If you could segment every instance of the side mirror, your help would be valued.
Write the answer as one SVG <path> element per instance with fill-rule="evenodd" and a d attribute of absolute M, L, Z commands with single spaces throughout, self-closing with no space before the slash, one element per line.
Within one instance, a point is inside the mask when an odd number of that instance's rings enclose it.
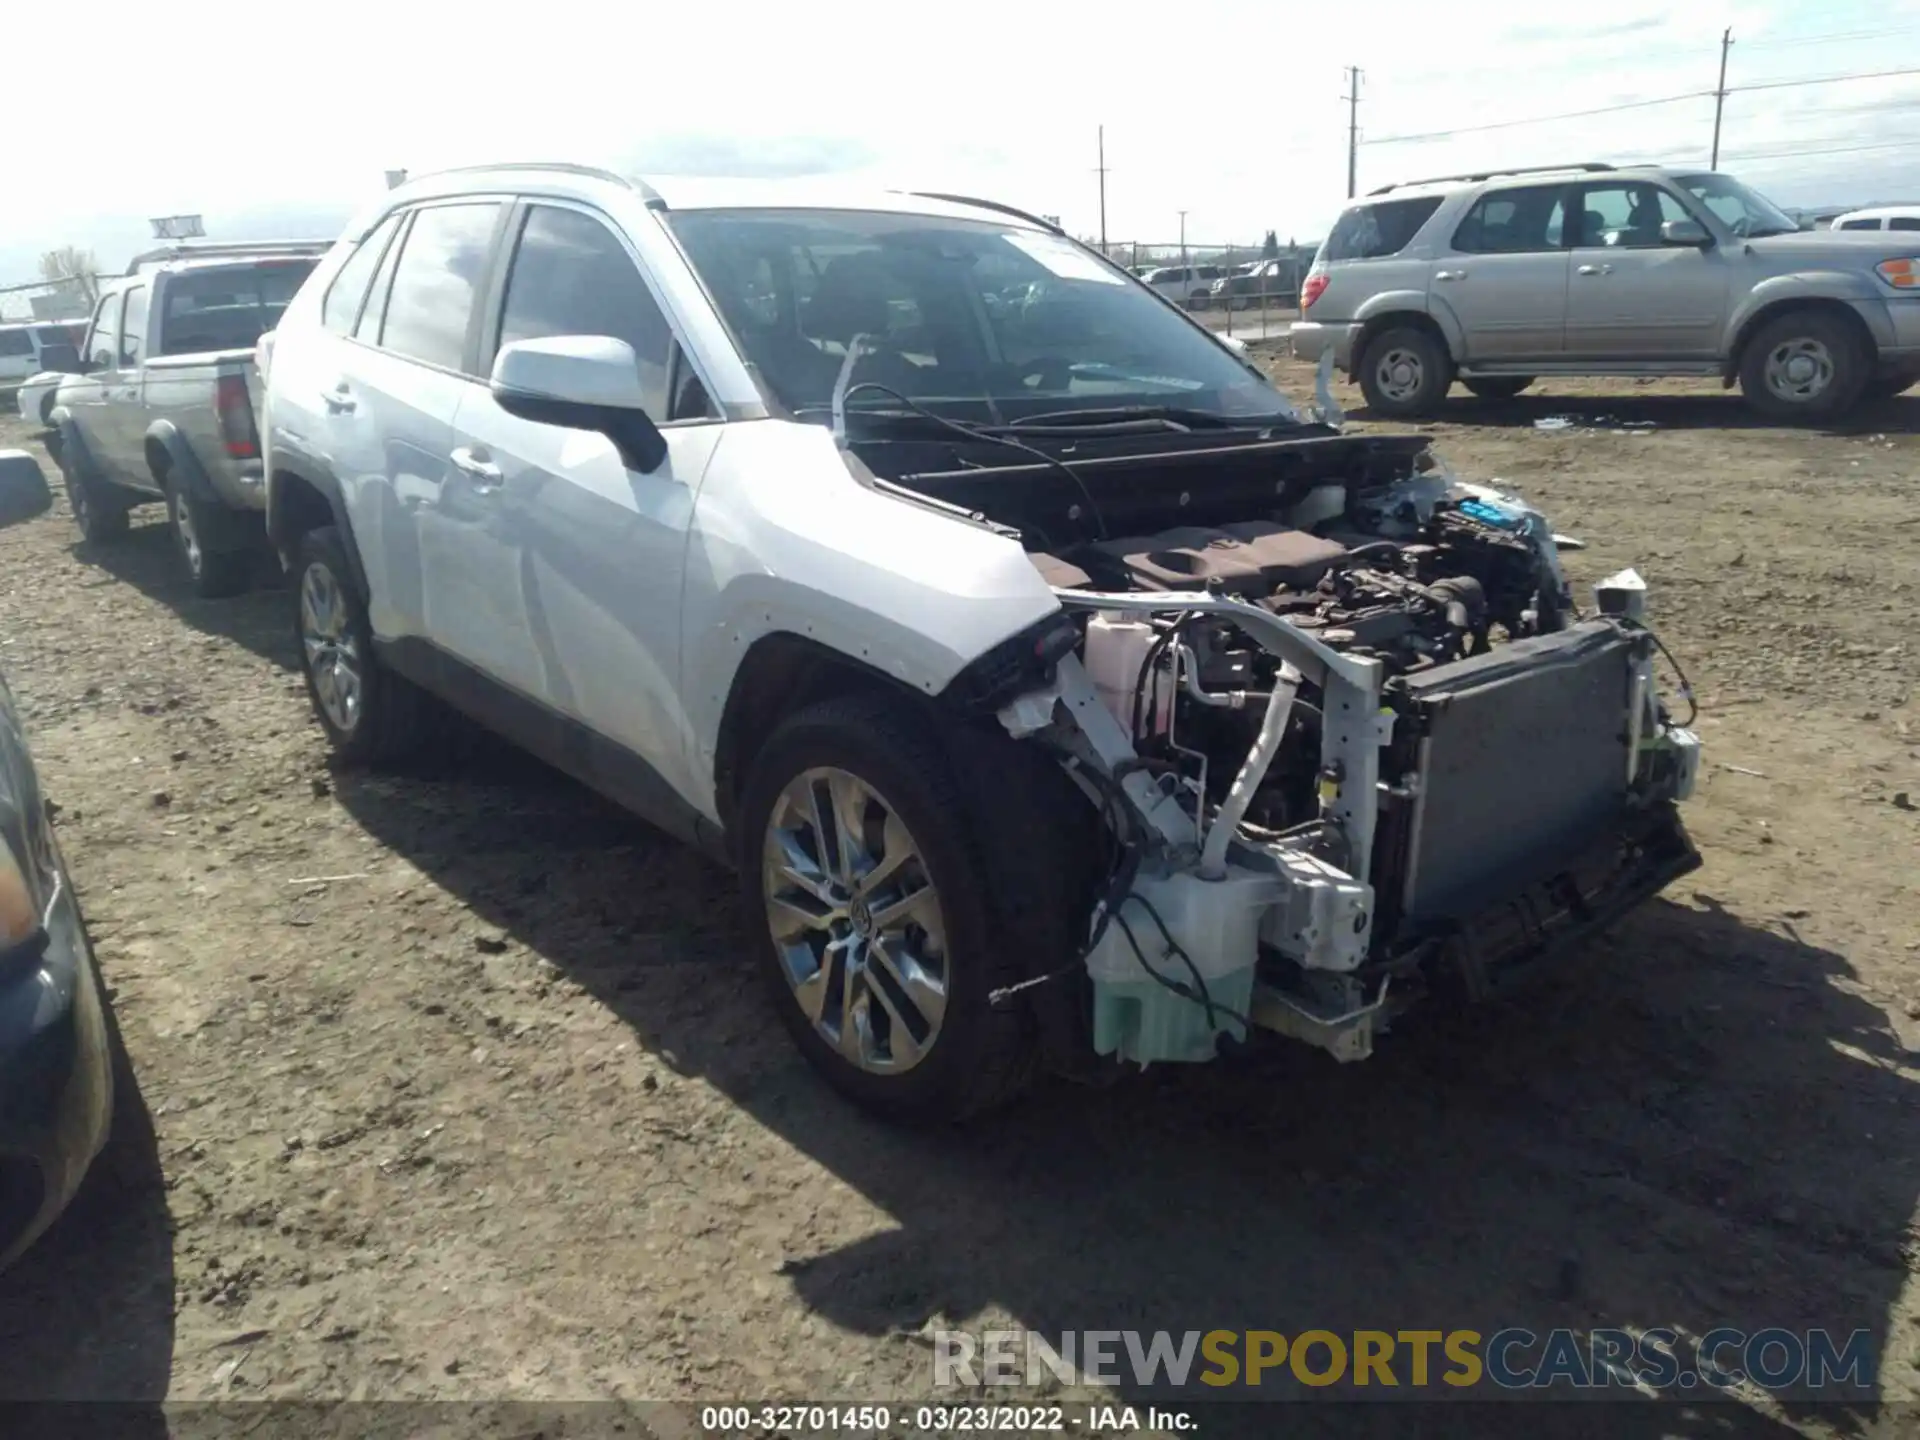
<path fill-rule="evenodd" d="M 648 474 L 660 467 L 668 455 L 665 439 L 643 409 L 643 394 L 636 355 L 629 343 L 606 336 L 570 335 L 513 342 L 501 348 L 491 369 L 490 388 L 493 398 L 506 412 L 535 422 L 602 433 L 614 443 L 628 467 Z"/>
<path fill-rule="evenodd" d="M 1702 223 L 1692 219 L 1663 222 L 1660 232 L 1662 243 L 1671 246 L 1679 246 L 1703 249 L 1711 247 L 1713 239 Z"/>
<path fill-rule="evenodd" d="M 0 527 L 11 526 L 39 516 L 51 508 L 52 496 L 47 480 L 36 459 L 25 450 L 0 450 Z"/>

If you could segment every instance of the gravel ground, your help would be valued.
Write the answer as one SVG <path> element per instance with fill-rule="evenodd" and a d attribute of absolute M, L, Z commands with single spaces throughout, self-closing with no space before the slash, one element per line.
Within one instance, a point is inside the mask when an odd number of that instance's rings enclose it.
<path fill-rule="evenodd" d="M 753 982 L 728 877 L 539 766 L 486 745 L 403 776 L 332 770 L 297 677 L 285 589 L 205 603 L 185 593 L 157 516 L 113 550 L 82 551 L 64 509 L 0 536 L 0 660 L 22 704 L 136 1077 L 109 1163 L 63 1222 L 0 1283 L 0 1397 L 913 1398 L 931 1394 L 926 1327 L 1127 1328 L 1669 1325 L 1696 1335 L 1719 1324 L 1871 1330 L 1884 1399 L 1920 1400 L 1920 1243 L 1920 711 L 1915 708 L 1920 529 L 1913 493 L 1920 397 L 1889 403 L 1835 434 L 1761 428 L 1711 385 L 1582 384 L 1500 405 L 1457 398 L 1432 431 L 1460 474 L 1509 481 L 1592 547 L 1570 558 L 1581 585 L 1630 561 L 1650 579 L 1654 617 L 1698 688 L 1710 766 L 1689 818 L 1707 864 L 1528 998 L 1405 1024 L 1361 1067 L 1279 1047 L 1235 1066 L 1159 1070 L 1100 1092 L 1048 1087 L 987 1128 L 921 1137 L 870 1124 L 810 1078 Z M 1668 1416 L 1673 1432 L 1910 1430 L 1913 1414 L 1715 1406 Z M 1359 1433 L 1364 1405 L 1312 1414 L 1328 1433 Z M 1305 368 L 1274 362 L 1290 391 L 1311 393 Z M 38 444 L 18 421 L 0 423 L 0 445 Z"/>

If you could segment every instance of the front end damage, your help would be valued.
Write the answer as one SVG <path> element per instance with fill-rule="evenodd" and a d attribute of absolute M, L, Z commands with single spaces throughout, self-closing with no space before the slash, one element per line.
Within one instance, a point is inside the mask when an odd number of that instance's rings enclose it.
<path fill-rule="evenodd" d="M 1590 612 L 1576 610 L 1546 521 L 1516 498 L 1454 480 L 1422 453 L 1396 477 L 1294 486 L 1262 519 L 1184 527 L 1033 556 L 1067 612 L 1048 642 L 1046 680 L 998 705 L 999 722 L 1020 741 L 1051 747 L 1102 816 L 1114 850 L 1109 881 L 1092 914 L 1081 964 L 1091 984 L 1093 1049 L 1133 1063 L 1209 1060 L 1223 1039 L 1268 1029 L 1357 1061 L 1393 1016 L 1438 988 L 1481 997 L 1644 901 L 1700 863 L 1675 810 L 1696 782 L 1700 743 L 1662 701 L 1643 584 L 1629 571 L 1599 584 Z"/>

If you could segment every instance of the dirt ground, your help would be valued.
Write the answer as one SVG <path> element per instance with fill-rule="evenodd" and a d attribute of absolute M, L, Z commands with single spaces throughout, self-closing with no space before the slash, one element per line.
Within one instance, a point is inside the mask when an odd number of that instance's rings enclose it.
<path fill-rule="evenodd" d="M 1697 687 L 1709 767 L 1689 819 L 1707 864 L 1525 1000 L 1405 1023 L 1360 1067 L 1280 1046 L 1240 1065 L 1158 1070 L 1105 1091 L 1046 1087 L 994 1124 L 961 1134 L 905 1135 L 860 1118 L 810 1077 L 753 981 L 728 876 L 536 765 L 489 749 L 398 777 L 332 770 L 299 682 L 284 589 L 206 603 L 185 593 L 157 515 L 117 549 L 83 553 L 64 509 L 0 536 L 0 661 L 20 700 L 138 1082 L 110 1172 L 0 1285 L 0 1397 L 531 1397 L 909 1399 L 931 1395 L 930 1326 L 1173 1329 L 1668 1325 L 1695 1336 L 1719 1324 L 1871 1331 L 1884 1400 L 1920 1401 L 1920 709 L 1914 702 L 1920 646 L 1920 396 L 1873 408 L 1836 434 L 1763 428 L 1711 384 L 1571 384 L 1502 405 L 1457 396 L 1432 433 L 1459 474 L 1509 482 L 1591 547 L 1569 557 L 1579 585 L 1633 562 L 1651 582 L 1653 617 Z M 1665 1433 L 1912 1431 L 1916 1410 L 1669 1409 Z M 1286 1415 L 1289 1431 L 1358 1434 L 1365 1405 Z M 1311 393 L 1305 367 L 1273 362 L 1290 392 Z M 38 444 L 12 420 L 0 445 Z"/>

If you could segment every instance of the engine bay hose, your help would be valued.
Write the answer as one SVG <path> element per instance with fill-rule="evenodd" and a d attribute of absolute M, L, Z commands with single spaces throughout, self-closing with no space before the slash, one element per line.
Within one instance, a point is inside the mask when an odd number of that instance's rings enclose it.
<path fill-rule="evenodd" d="M 1285 735 L 1293 702 L 1304 677 L 1291 663 L 1281 662 L 1258 735 L 1218 811 L 1203 844 L 1198 872 L 1203 880 L 1223 880 L 1226 875 L 1226 855 L 1231 842 L 1264 779 Z"/>

